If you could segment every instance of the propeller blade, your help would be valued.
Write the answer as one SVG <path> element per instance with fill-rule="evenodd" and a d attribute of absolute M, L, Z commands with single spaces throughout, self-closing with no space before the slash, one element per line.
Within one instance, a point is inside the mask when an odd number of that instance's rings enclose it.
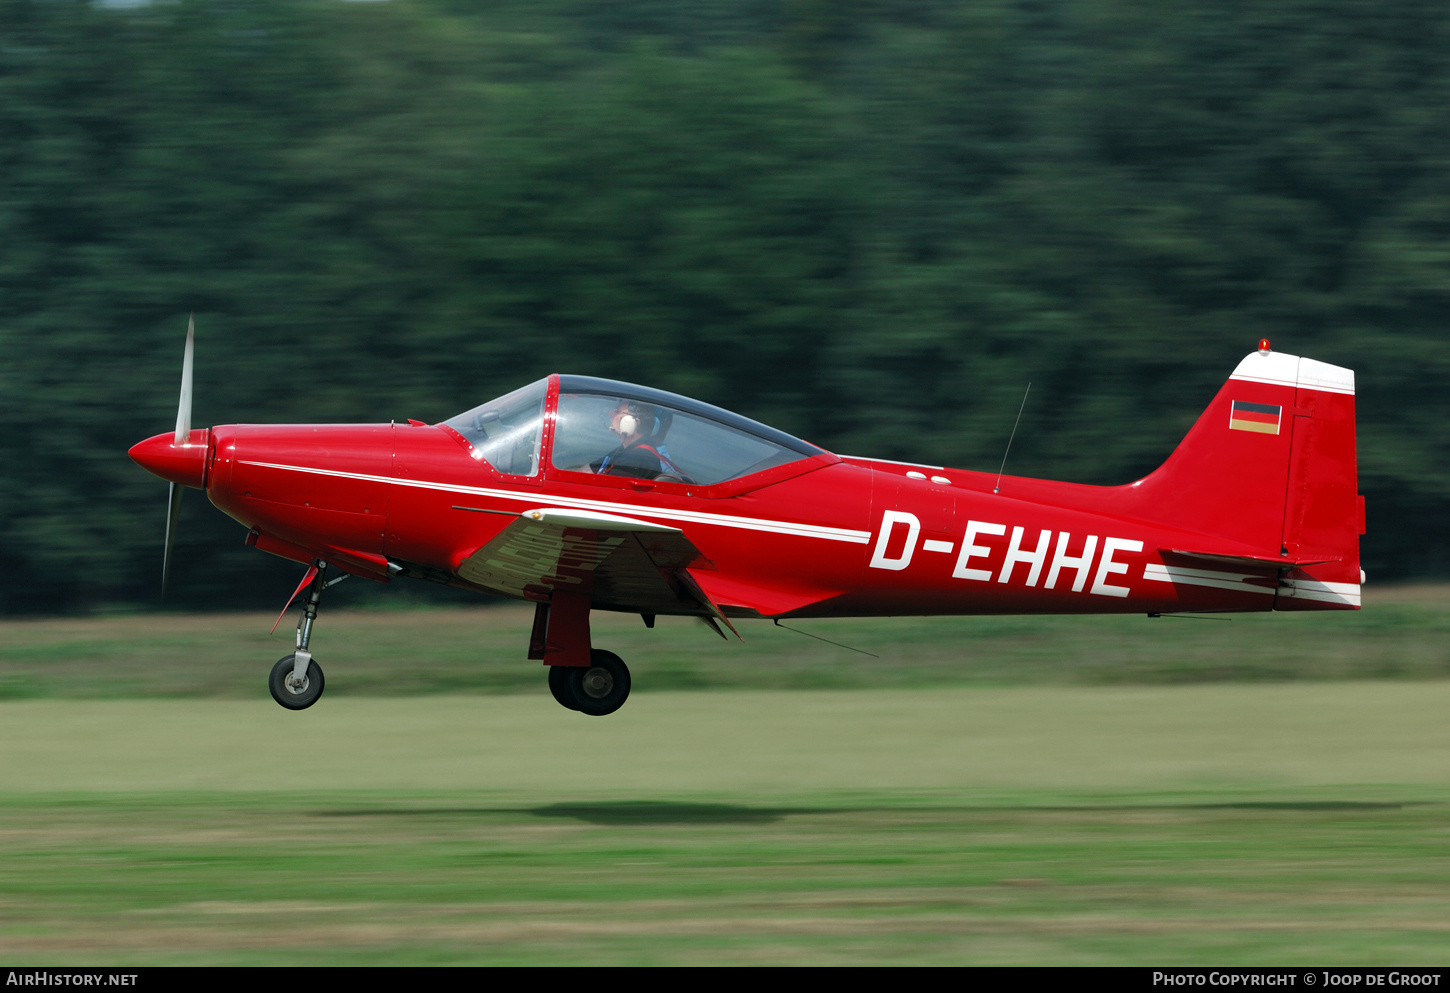
<path fill-rule="evenodd" d="M 185 445 L 189 439 L 191 421 L 193 376 L 194 330 L 194 313 L 189 319 L 188 329 L 184 353 L 183 369 L 174 443 L 178 447 Z M 177 505 L 173 500 L 173 515 Z"/>
<path fill-rule="evenodd" d="M 169 485 L 169 507 L 165 537 L 163 567 L 162 594 L 164 598 L 169 572 L 169 564 L 171 559 L 175 535 L 181 507 L 181 500 L 184 487 L 172 481 Z"/>

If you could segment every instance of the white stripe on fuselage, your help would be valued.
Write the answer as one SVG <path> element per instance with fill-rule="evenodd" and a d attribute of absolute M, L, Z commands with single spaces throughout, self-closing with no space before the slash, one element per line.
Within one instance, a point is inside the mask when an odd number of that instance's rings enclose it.
<path fill-rule="evenodd" d="M 1361 588 L 1359 584 L 1329 582 L 1303 578 L 1283 581 L 1288 591 L 1286 595 L 1296 598 L 1361 606 Z"/>
<path fill-rule="evenodd" d="M 1360 584 L 1328 582 L 1304 578 L 1280 580 L 1277 588 L 1249 584 L 1248 579 L 1264 580 L 1268 577 L 1148 563 L 1145 567 L 1144 579 L 1171 583 L 1267 594 L 1332 603 L 1360 606 L 1361 600 Z"/>
<path fill-rule="evenodd" d="M 1247 584 L 1246 579 L 1264 579 L 1269 577 L 1163 565 L 1149 562 L 1145 566 L 1143 579 L 1178 584 L 1274 595 L 1276 588 Z"/>
<path fill-rule="evenodd" d="M 243 464 L 288 471 L 404 486 L 457 494 L 515 500 L 530 507 L 539 505 L 541 500 L 563 507 L 608 512 L 622 512 L 667 520 L 704 524 L 862 544 L 870 543 L 870 532 L 792 522 L 768 520 L 692 511 L 668 509 L 561 496 L 537 491 L 523 493 L 511 490 L 453 485 L 430 481 L 391 477 L 247 460 L 238 460 Z"/>

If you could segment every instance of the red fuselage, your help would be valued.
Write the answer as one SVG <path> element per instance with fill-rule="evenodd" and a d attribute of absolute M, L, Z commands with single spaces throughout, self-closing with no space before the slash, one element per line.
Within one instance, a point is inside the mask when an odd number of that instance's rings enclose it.
<path fill-rule="evenodd" d="M 1101 487 L 1009 477 L 973 472 L 819 454 L 714 486 L 602 475 L 555 468 L 548 457 L 558 388 L 555 376 L 545 413 L 540 469 L 532 476 L 506 475 L 476 456 L 458 433 L 443 425 L 228 425 L 192 432 L 189 445 L 178 451 L 168 433 L 137 445 L 132 456 L 157 475 L 206 490 L 214 505 L 250 529 L 249 543 L 300 562 L 322 559 L 347 571 L 384 581 L 399 573 L 493 593 L 460 577 L 458 567 L 526 510 L 552 508 L 615 515 L 680 529 L 701 553 L 689 571 L 705 592 L 731 616 L 799 616 L 1216 611 L 1357 608 L 1360 578 L 1357 552 L 1316 555 L 1314 521 L 1300 522 L 1292 551 L 1287 545 L 1282 467 L 1275 495 L 1203 493 L 1203 487 L 1235 487 L 1242 452 L 1203 447 L 1200 464 L 1175 470 L 1173 459 L 1154 476 L 1126 486 Z M 1237 430 L 1231 441 L 1292 465 L 1293 426 L 1283 430 Z M 1349 423 L 1350 467 L 1353 461 L 1353 397 L 1326 393 L 1301 402 Z M 1245 382 L 1237 392 L 1294 411 L 1293 388 Z M 1320 530 L 1343 529 L 1342 517 L 1359 511 L 1340 496 Z M 1222 430 L 1251 402 L 1220 396 Z M 639 610 L 639 604 L 595 600 L 596 609 Z"/>

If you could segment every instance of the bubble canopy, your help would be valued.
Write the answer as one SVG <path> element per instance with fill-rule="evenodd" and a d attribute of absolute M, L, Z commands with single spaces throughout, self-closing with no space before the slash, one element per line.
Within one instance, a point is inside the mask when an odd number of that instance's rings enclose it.
<path fill-rule="evenodd" d="M 764 470 L 825 454 L 824 450 L 784 432 L 719 407 L 667 392 L 602 378 L 561 375 L 553 402 L 555 422 L 549 453 L 544 453 L 543 421 L 550 398 L 551 376 L 445 421 L 473 446 L 474 455 L 505 474 L 536 475 L 544 462 L 561 472 L 626 475 L 703 486 L 749 476 Z M 624 425 L 632 430 L 620 434 L 621 417 Z"/>

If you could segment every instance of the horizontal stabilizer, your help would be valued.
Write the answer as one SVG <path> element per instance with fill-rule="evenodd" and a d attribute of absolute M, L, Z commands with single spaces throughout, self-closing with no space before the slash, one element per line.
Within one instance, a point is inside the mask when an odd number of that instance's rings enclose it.
<path fill-rule="evenodd" d="M 1198 560 L 1207 563 L 1216 563 L 1229 568 L 1268 569 L 1288 569 L 1339 561 L 1339 558 L 1298 558 L 1283 556 L 1266 556 L 1227 554 L 1192 550 L 1160 548 L 1160 555 Z"/>

